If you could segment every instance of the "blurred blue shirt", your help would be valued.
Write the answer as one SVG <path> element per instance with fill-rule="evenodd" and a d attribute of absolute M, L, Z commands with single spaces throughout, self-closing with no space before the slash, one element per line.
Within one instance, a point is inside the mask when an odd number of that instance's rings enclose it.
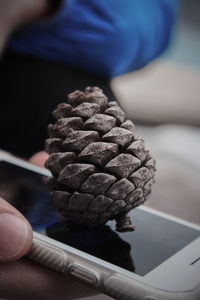
<path fill-rule="evenodd" d="M 10 47 L 16 51 L 29 54 L 46 59 L 61 62 L 68 65 L 78 67 L 88 72 L 109 78 L 140 68 L 159 55 L 165 49 L 169 41 L 176 16 L 177 0 L 63 0 L 57 12 L 52 16 L 25 27 L 14 35 L 10 43 Z"/>

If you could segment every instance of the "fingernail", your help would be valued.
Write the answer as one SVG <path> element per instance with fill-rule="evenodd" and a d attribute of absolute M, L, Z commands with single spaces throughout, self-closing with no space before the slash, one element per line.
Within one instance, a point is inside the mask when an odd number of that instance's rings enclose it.
<path fill-rule="evenodd" d="M 25 221 L 24 221 L 12 214 L 8 213 L 1 213 L 0 216 L 0 260 L 3 261 L 14 257 L 18 255 L 19 253 L 23 248 L 27 240 L 28 236 L 28 226 Z"/>

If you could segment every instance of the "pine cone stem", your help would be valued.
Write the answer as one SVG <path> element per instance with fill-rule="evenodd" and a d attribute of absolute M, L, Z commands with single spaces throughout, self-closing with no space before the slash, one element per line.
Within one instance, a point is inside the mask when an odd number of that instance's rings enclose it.
<path fill-rule="evenodd" d="M 116 231 L 121 232 L 133 231 L 135 230 L 135 226 L 132 222 L 130 218 L 127 214 L 128 213 L 120 213 L 122 214 L 118 214 L 115 219 L 116 221 Z"/>

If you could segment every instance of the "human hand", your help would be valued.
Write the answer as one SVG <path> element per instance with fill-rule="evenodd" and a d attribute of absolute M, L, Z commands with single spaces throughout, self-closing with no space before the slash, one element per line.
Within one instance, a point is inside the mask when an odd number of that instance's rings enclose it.
<path fill-rule="evenodd" d="M 8 262 L 16 260 L 20 258 L 27 253 L 31 246 L 32 242 L 32 230 L 30 225 L 28 222 L 17 210 L 4 200 L 0 197 L 0 261 Z"/>
<path fill-rule="evenodd" d="M 32 230 L 31 226 L 24 216 L 12 206 L 7 202 L 0 197 L 0 262 L 4 261 L 8 262 L 10 261 L 14 261 L 20 258 L 26 254 L 30 248 L 32 243 Z M 30 162 L 39 166 L 43 168 L 44 164 L 48 157 L 47 153 L 43 151 L 37 153 L 30 158 Z"/>
<path fill-rule="evenodd" d="M 38 264 L 31 261 L 26 258 L 22 258 L 30 249 L 32 242 L 32 230 L 30 225 L 26 219 L 12 206 L 0 197 L 0 298 L 9 299 L 19 299 L 21 300 L 30 298 L 36 300 L 61 299 L 76 299 L 85 296 L 89 296 L 95 294 L 96 292 L 80 283 L 76 282 L 72 279 L 49 269 L 43 267 Z M 46 152 L 41 152 L 34 155 L 30 160 L 32 162 L 42 167 L 48 156 Z"/>
<path fill-rule="evenodd" d="M 2 52 L 11 34 L 19 27 L 50 14 L 56 9 L 57 5 L 52 2 L 53 1 L 47 0 L 0 0 L 0 53 Z"/>

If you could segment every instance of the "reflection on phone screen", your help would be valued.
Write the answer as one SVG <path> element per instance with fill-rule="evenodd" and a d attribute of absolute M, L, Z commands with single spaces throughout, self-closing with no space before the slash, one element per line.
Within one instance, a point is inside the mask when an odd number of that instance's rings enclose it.
<path fill-rule="evenodd" d="M 16 207 L 30 222 L 34 230 L 50 237 L 63 243 L 90 254 L 142 276 L 148 273 L 167 259 L 199 236 L 199 231 L 138 208 L 130 212 L 136 226 L 136 232 L 117 233 L 115 230 L 115 225 L 113 221 L 109 221 L 106 225 L 102 225 L 94 228 L 89 228 L 64 220 L 52 204 L 50 196 L 42 181 L 42 175 L 34 172 L 11 164 L 7 162 L 0 162 L 0 195 Z"/>

